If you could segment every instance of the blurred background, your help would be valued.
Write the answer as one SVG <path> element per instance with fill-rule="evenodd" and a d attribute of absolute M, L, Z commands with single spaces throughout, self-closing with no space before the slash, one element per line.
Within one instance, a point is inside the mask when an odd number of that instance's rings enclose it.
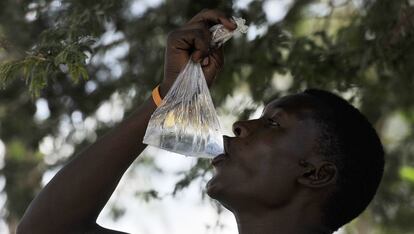
<path fill-rule="evenodd" d="M 232 0 L 227 1 L 205 0 L 198 1 L 178 0 L 105 0 L 101 1 L 65 0 L 0 0 L 0 147 L 0 234 L 13 233 L 28 204 L 40 190 L 69 159 L 118 123 L 146 98 L 162 78 L 164 49 L 168 32 L 180 26 L 203 8 L 218 8 L 232 15 L 245 18 L 250 26 L 248 33 L 232 39 L 225 46 L 226 64 L 211 92 L 225 133 L 231 135 L 231 123 L 237 119 L 255 118 L 263 108 L 263 101 L 275 95 L 281 96 L 311 87 L 325 89 L 338 93 L 358 107 L 375 126 L 386 148 L 386 171 L 377 195 L 366 211 L 358 218 L 337 232 L 345 234 L 389 234 L 414 233 L 414 133 L 414 95 L 414 0 Z M 189 158 L 149 147 L 130 168 L 98 219 L 98 223 L 106 227 L 133 233 L 162 234 L 212 233 L 237 234 L 235 219 L 203 193 L 205 184 L 211 176 L 209 161 Z"/>

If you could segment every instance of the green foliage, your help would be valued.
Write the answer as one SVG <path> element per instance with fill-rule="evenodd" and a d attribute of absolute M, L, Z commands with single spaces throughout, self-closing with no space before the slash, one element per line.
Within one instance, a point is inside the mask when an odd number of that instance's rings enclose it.
<path fill-rule="evenodd" d="M 4 88 L 6 88 L 6 84 L 17 78 L 22 77 L 29 87 L 29 92 L 35 97 L 39 97 L 40 91 L 46 87 L 48 83 L 48 79 L 57 73 L 62 72 L 69 75 L 75 84 L 82 78 L 86 80 L 90 78 L 86 67 L 87 52 L 92 50 L 90 47 L 94 41 L 94 40 L 88 38 L 80 40 L 75 43 L 66 44 L 64 41 L 53 45 L 55 43 L 49 43 L 52 45 L 42 45 L 30 52 L 30 54 L 19 60 L 3 62 L 0 66 L 0 85 Z"/>
<path fill-rule="evenodd" d="M 39 97 L 40 91 L 46 87 L 50 78 L 55 74 L 61 72 L 68 74 L 75 84 L 82 78 L 87 80 L 89 77 L 86 65 L 87 53 L 91 54 L 93 51 L 92 46 L 96 42 L 93 36 L 97 34 L 104 26 L 110 16 L 107 12 L 114 10 L 118 3 L 111 1 L 105 1 L 97 5 L 92 5 L 92 9 L 82 4 L 76 4 L 76 2 L 69 4 L 67 9 L 63 8 L 55 11 L 50 10 L 49 6 L 42 2 L 38 3 L 38 14 L 42 10 L 49 10 L 52 14 L 51 20 L 55 21 L 53 26 L 41 32 L 37 42 L 26 53 L 21 59 L 3 62 L 0 66 L 0 84 L 4 89 L 7 83 L 12 79 L 22 77 L 26 82 L 33 97 Z"/>
<path fill-rule="evenodd" d="M 413 167 L 405 166 L 400 169 L 400 174 L 401 178 L 410 182 L 414 183 L 414 169 Z"/>
<path fill-rule="evenodd" d="M 37 192 L 37 190 L 33 190 L 33 186 L 37 188 L 42 178 L 42 171 L 40 166 L 43 158 L 41 154 L 33 152 L 25 146 L 23 142 L 16 139 L 9 142 L 11 143 L 6 144 L 7 152 L 5 160 L 5 168 L 0 169 L 0 173 L 7 179 L 7 183 L 14 186 L 5 186 L 5 191 L 8 196 L 7 203 L 9 214 L 6 219 L 9 223 L 13 223 L 13 220 L 19 219 L 23 215 L 28 203 L 33 199 Z"/>
<path fill-rule="evenodd" d="M 26 153 L 25 148 L 25 146 L 20 142 L 16 140 L 10 143 L 8 149 L 8 157 L 12 158 L 13 160 L 18 161 L 23 160 Z"/>

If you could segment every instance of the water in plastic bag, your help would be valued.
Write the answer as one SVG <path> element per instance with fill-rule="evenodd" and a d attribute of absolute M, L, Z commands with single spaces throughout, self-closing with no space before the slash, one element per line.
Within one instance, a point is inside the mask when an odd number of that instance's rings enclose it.
<path fill-rule="evenodd" d="M 144 138 L 143 143 L 163 149 L 188 156 L 212 158 L 224 152 L 223 147 L 223 142 L 220 125 L 218 119 L 201 66 L 190 59 L 187 64 L 178 76 L 174 84 L 164 98 L 162 103 L 151 116 Z M 233 31 L 229 31 L 222 25 L 215 25 L 210 30 L 212 33 L 212 46 L 220 46 L 226 41 L 231 38 L 235 31 L 246 33 L 248 27 L 244 25 L 245 21 L 239 18 L 233 18 L 237 25 L 237 29 Z"/>

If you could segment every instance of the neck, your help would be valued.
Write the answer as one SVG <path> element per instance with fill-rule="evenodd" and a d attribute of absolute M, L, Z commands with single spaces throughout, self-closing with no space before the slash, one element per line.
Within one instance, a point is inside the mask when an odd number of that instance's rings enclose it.
<path fill-rule="evenodd" d="M 331 234 L 332 232 L 322 224 L 319 214 L 314 212 L 316 210 L 303 208 L 304 209 L 292 209 L 288 208 L 271 210 L 264 210 L 260 212 L 234 212 L 237 222 L 239 234 Z"/>

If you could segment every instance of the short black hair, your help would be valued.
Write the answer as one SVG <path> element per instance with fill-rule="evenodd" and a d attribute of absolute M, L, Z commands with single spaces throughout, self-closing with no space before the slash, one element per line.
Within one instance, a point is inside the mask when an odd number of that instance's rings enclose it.
<path fill-rule="evenodd" d="M 364 211 L 373 198 L 376 192 L 382 177 L 384 169 L 384 151 L 380 140 L 373 126 L 361 112 L 341 97 L 327 91 L 316 89 L 308 89 L 301 93 L 314 99 L 312 107 L 312 117 L 321 129 L 321 133 L 317 144 L 318 152 L 325 158 L 335 163 L 338 169 L 337 181 L 334 192 L 330 196 L 323 208 L 324 220 L 325 224 L 332 230 L 336 230 L 356 217 Z"/>

